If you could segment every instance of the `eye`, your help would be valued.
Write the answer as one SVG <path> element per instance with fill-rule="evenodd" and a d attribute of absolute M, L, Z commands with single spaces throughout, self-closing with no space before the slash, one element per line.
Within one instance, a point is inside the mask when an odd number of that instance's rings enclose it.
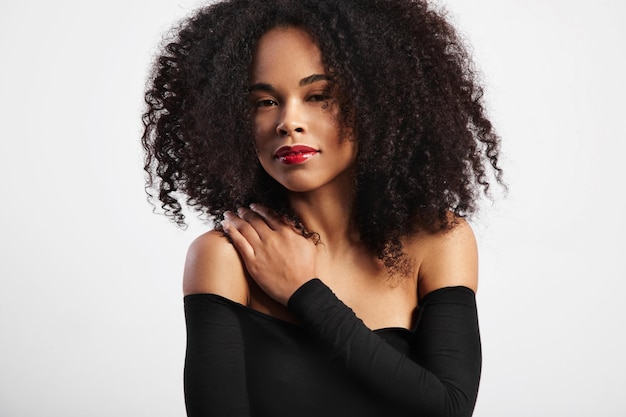
<path fill-rule="evenodd" d="M 308 100 L 312 102 L 326 102 L 331 99 L 330 95 L 323 93 L 319 94 L 315 94 L 310 96 Z"/>
<path fill-rule="evenodd" d="M 278 105 L 278 103 L 276 100 L 272 99 L 263 99 L 261 100 L 257 100 L 255 103 L 255 107 L 269 107 Z"/>

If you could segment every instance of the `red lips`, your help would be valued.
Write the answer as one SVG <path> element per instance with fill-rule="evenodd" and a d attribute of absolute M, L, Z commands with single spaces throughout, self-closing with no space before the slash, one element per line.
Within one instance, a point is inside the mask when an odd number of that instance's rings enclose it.
<path fill-rule="evenodd" d="M 296 145 L 294 146 L 284 146 L 280 148 L 276 151 L 275 156 L 280 162 L 287 165 L 300 164 L 305 162 L 317 153 L 319 151 L 306 145 Z"/>

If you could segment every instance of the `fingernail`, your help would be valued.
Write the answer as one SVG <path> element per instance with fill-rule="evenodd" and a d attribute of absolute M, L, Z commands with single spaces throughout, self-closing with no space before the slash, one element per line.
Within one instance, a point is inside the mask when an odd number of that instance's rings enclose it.
<path fill-rule="evenodd" d="M 234 217 L 234 214 L 232 212 L 228 211 L 226 211 L 225 213 L 224 211 L 224 216 L 226 219 L 230 219 Z"/>
<path fill-rule="evenodd" d="M 220 222 L 220 223 L 225 232 L 229 232 L 231 225 L 231 224 L 228 220 L 224 220 Z"/>
<path fill-rule="evenodd" d="M 244 209 L 243 207 L 239 207 L 237 210 L 238 215 L 240 216 L 244 213 Z"/>
<path fill-rule="evenodd" d="M 252 203 L 249 205 L 250 209 L 255 210 L 259 207 L 258 206 L 256 203 Z"/>

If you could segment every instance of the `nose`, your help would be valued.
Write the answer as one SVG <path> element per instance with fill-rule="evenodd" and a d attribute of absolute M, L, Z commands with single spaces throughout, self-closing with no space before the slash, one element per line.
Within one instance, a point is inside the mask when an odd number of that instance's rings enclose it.
<path fill-rule="evenodd" d="M 298 134 L 303 134 L 307 132 L 307 128 L 305 120 L 305 115 L 301 106 L 297 103 L 291 103 L 284 104 L 283 110 L 276 126 L 276 132 L 280 137 L 291 136 Z"/>

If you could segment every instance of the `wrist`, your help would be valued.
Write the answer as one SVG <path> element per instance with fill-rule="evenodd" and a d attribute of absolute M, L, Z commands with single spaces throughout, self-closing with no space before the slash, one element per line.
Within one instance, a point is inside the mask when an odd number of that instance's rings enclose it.
<path fill-rule="evenodd" d="M 300 285 L 288 298 L 284 304 L 289 308 L 293 304 L 292 301 L 299 298 L 309 292 L 309 290 L 318 285 L 324 285 L 320 279 L 315 277 L 309 279 L 305 282 Z"/>

